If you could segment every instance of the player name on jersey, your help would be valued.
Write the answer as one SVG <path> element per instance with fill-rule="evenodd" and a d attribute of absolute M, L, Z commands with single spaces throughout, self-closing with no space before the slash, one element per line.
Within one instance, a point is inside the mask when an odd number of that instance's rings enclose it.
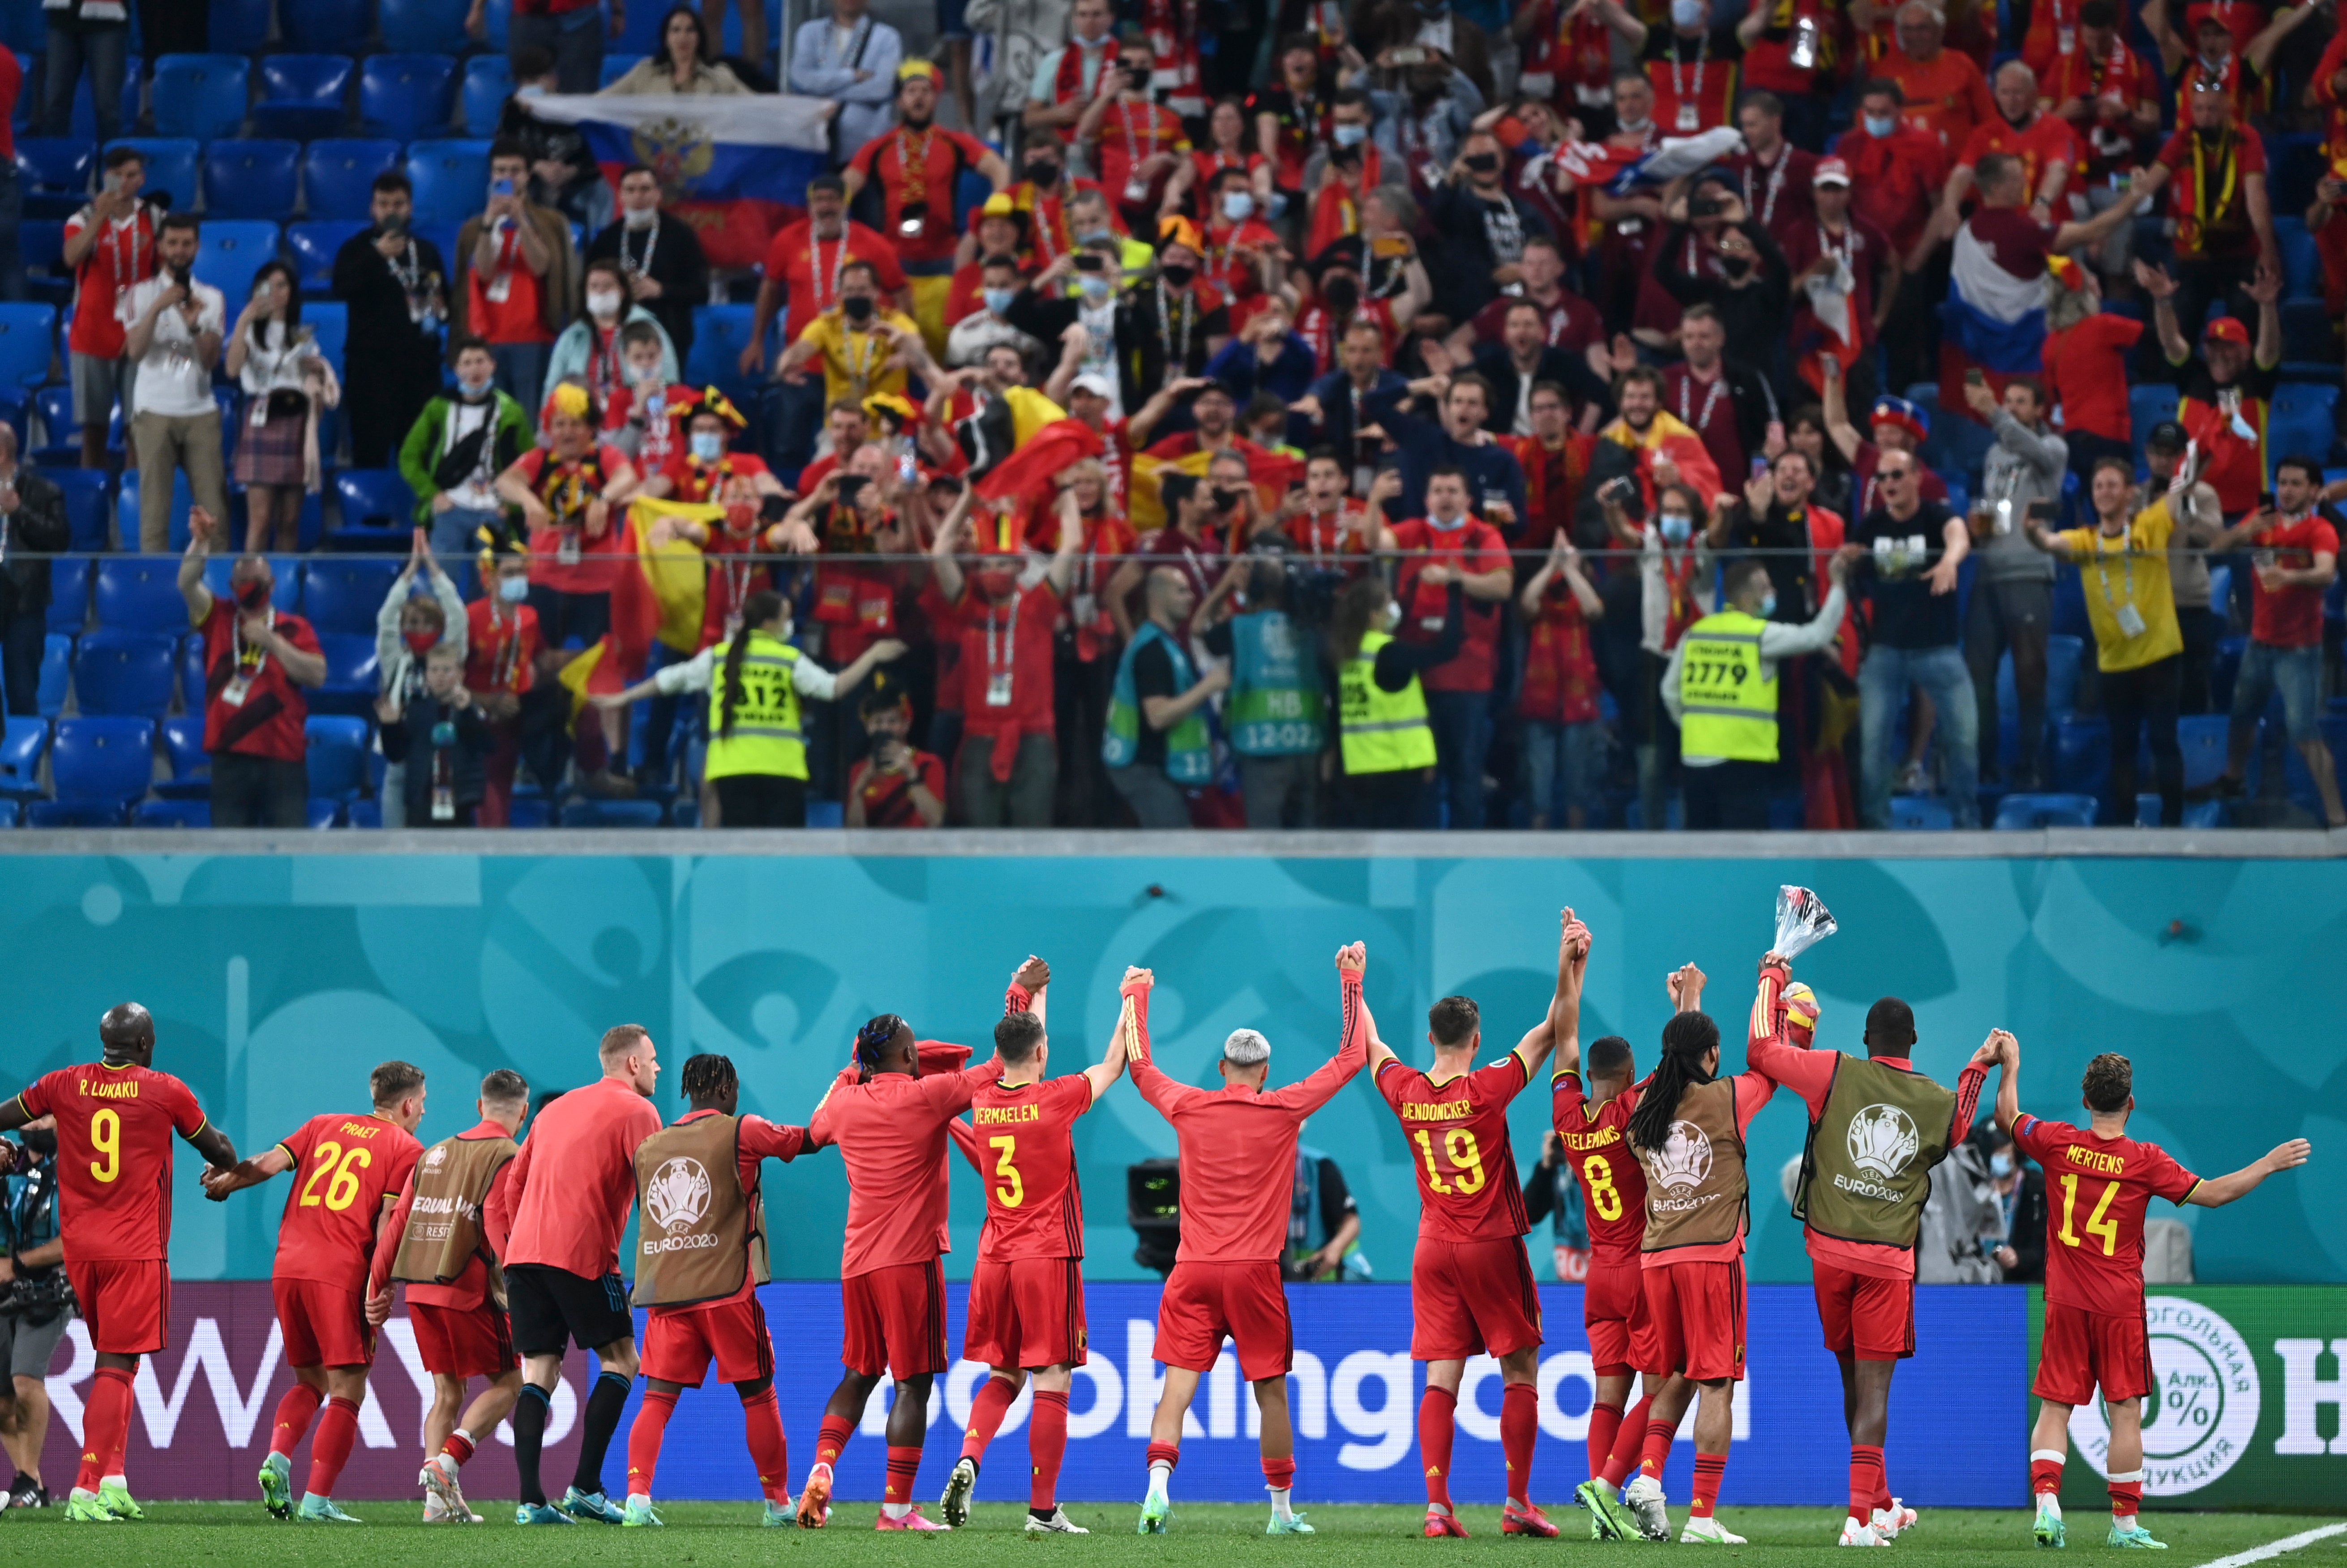
<path fill-rule="evenodd" d="M 139 1097 L 140 1082 L 136 1079 L 97 1082 L 85 1079 L 77 1081 L 77 1092 L 80 1097 L 108 1099 L 135 1099 Z"/>
<path fill-rule="evenodd" d="M 974 1106 L 974 1120 L 978 1126 L 1038 1122 L 1041 1120 L 1041 1106 L 1038 1103 L 1030 1102 L 1005 1106 Z"/>
<path fill-rule="evenodd" d="M 2114 1176 L 2123 1175 L 2125 1169 L 2125 1158 L 2117 1153 L 2094 1150 L 2076 1144 L 2070 1144 L 2063 1152 L 2065 1163 Z"/>
<path fill-rule="evenodd" d="M 1400 1114 L 1405 1121 L 1450 1121 L 1468 1118 L 1475 1112 L 1471 1100 L 1463 1098 L 1454 1101 L 1430 1102 L 1406 1101 L 1401 1103 Z"/>

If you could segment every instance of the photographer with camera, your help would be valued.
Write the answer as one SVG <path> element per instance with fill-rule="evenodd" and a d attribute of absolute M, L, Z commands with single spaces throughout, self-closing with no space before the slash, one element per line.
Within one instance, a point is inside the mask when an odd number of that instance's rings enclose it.
<path fill-rule="evenodd" d="M 123 354 L 137 364 L 135 391 L 128 400 L 133 451 L 140 477 L 139 549 L 155 553 L 168 549 L 174 470 L 186 468 L 195 501 L 220 518 L 228 515 L 220 409 L 212 395 L 211 380 L 226 329 L 225 301 L 220 291 L 192 278 L 199 237 L 198 219 L 182 211 L 161 219 L 156 231 L 157 272 L 128 291 L 118 310 L 128 327 Z"/>
<path fill-rule="evenodd" d="M 0 1368 L 5 1368 L 7 1381 L 0 1386 L 0 1447 L 14 1471 L 2 1508 L 49 1507 L 52 1499 L 38 1469 L 51 1412 L 44 1381 L 56 1348 L 73 1316 L 73 1295 L 64 1271 L 57 1203 L 56 1138 L 54 1116 L 44 1116 L 24 1126 L 21 1145 L 0 1141 Z"/>

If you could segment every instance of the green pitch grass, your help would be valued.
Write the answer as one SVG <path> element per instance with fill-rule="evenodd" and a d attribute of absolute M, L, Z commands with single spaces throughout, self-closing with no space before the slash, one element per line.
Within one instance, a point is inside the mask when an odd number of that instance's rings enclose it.
<path fill-rule="evenodd" d="M 354 1503 L 368 1528 L 280 1523 L 251 1504 L 149 1504 L 145 1522 L 67 1527 L 61 1511 L 0 1514 L 0 1563 L 61 1567 L 288 1568 L 377 1568 L 407 1561 L 436 1568 L 581 1568 L 591 1564 L 723 1565 L 748 1563 L 869 1564 L 934 1551 L 939 1563 L 1037 1564 L 1040 1552 L 1190 1568 L 1225 1568 L 1309 1554 L 1335 1563 L 1442 1560 L 1463 1565 L 1534 1551 L 1593 1563 L 1642 1554 L 1644 1546 L 1572 1538 L 1586 1530 L 1587 1515 L 1567 1504 L 1552 1512 L 1566 1538 L 1536 1543 L 1500 1536 L 1498 1509 L 1472 1506 L 1460 1511 L 1473 1539 L 1436 1542 L 1419 1538 L 1422 1509 L 1326 1505 L 1306 1511 L 1318 1533 L 1312 1539 L 1266 1539 L 1262 1506 L 1179 1503 L 1169 1536 L 1136 1540 L 1133 1504 L 1071 1504 L 1067 1512 L 1093 1536 L 1026 1538 L 1021 1507 L 980 1503 L 965 1532 L 920 1539 L 876 1535 L 874 1504 L 841 1504 L 826 1531 L 759 1530 L 756 1503 L 662 1506 L 662 1532 L 600 1526 L 516 1529 L 507 1505 L 477 1502 L 490 1522 L 477 1527 L 420 1527 L 420 1504 Z M 2037 1554 L 2024 1512 L 1935 1511 L 1891 1549 L 1901 1561 L 1953 1564 L 2020 1560 Z M 2269 1514 L 2145 1514 L 2146 1522 L 2172 1549 L 2156 1560 L 2173 1568 L 2189 1568 L 2299 1533 L 2325 1521 Z M 1813 1563 L 1833 1550 L 1840 1516 L 1830 1509 L 1723 1509 L 1721 1519 L 1752 1543 L 1723 1553 L 1746 1568 Z M 2341 1568 L 2347 1563 L 2347 1534 L 2273 1559 L 2280 1568 Z M 2102 1544 L 2106 1515 L 2075 1512 L 2067 1555 L 2116 1559 Z"/>

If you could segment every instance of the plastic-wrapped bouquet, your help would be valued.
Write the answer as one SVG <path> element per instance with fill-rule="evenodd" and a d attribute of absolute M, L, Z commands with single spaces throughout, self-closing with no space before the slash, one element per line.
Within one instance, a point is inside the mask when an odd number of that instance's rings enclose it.
<path fill-rule="evenodd" d="M 1780 886 L 1777 902 L 1774 951 L 1789 960 L 1838 929 L 1837 922 L 1813 889 L 1788 885 Z"/>

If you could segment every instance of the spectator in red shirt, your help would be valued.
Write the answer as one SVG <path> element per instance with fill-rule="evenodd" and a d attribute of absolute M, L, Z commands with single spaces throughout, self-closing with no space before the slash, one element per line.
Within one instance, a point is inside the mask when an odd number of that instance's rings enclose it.
<path fill-rule="evenodd" d="M 895 246 L 878 231 L 848 219 L 846 186 L 839 175 L 823 174 L 809 181 L 806 192 L 807 219 L 777 231 L 767 251 L 754 307 L 752 335 L 740 354 L 740 372 L 746 376 L 766 368 L 765 343 L 776 313 L 788 304 L 791 320 L 801 326 L 839 302 L 841 272 L 850 260 L 862 260 L 874 265 L 880 286 L 900 299 L 907 283 Z"/>
<path fill-rule="evenodd" d="M 908 739 L 913 712 L 909 696 L 890 671 L 875 672 L 860 707 L 871 750 L 851 771 L 844 810 L 845 825 L 850 828 L 938 828 L 946 817 L 946 775 L 943 762 L 931 753 L 913 747 Z"/>
<path fill-rule="evenodd" d="M 499 527 L 482 530 L 488 535 L 479 558 L 485 591 L 466 607 L 467 660 L 464 682 L 488 715 L 491 746 L 485 766 L 484 792 L 475 822 L 479 826 L 503 826 L 508 824 L 512 788 L 520 753 L 520 712 L 535 685 L 534 665 L 542 646 L 537 612 L 528 603 L 528 555 L 508 529 Z"/>
<path fill-rule="evenodd" d="M 2239 797 L 2249 756 L 2257 741 L 2259 721 L 2276 690 L 2282 696 L 2289 742 L 2300 753 L 2318 788 L 2327 827 L 2347 826 L 2332 759 L 2321 730 L 2320 691 L 2323 633 L 2323 596 L 2338 574 L 2339 525 L 2336 515 L 2319 504 L 2324 479 L 2318 458 L 2290 455 L 2275 464 L 2272 504 L 2243 519 L 2209 547 L 2213 554 L 2252 543 L 2256 549 L 2251 637 L 2235 681 L 2227 771 L 2206 793 Z"/>
<path fill-rule="evenodd" d="M 1726 166 L 1737 175 L 1747 212 L 1782 246 L 1791 233 L 1813 216 L 1813 178 L 1819 159 L 1816 155 L 1789 144 L 1784 134 L 1786 103 L 1775 92 L 1755 88 L 1744 94 L 1736 117 L 1748 151 L 1727 160 Z"/>
<path fill-rule="evenodd" d="M 2143 60 L 2119 38 L 2119 7 L 2111 0 L 2086 0 L 2075 14 L 2076 36 L 2073 46 L 2053 55 L 2049 62 L 2030 61 L 2040 76 L 2044 102 L 2068 125 L 2083 148 L 2083 191 L 2090 215 L 2120 199 L 2125 181 L 2119 178 L 2138 167 L 2142 144 L 2157 134 L 2162 118 L 2156 78 Z M 2107 275 L 2126 276 L 2132 253 L 2132 228 L 2124 224 L 2098 247 L 2099 267 Z M 2059 10 L 2065 0 L 2055 0 L 2034 15 Z"/>
<path fill-rule="evenodd" d="M 525 451 L 497 479 L 496 488 L 504 504 L 519 508 L 530 537 L 532 602 L 549 646 L 559 650 L 573 638 L 590 647 L 610 630 L 610 599 L 626 544 L 624 520 L 613 508 L 639 488 L 638 475 L 623 454 L 597 441 L 598 412 L 590 396 L 580 386 L 558 387 L 548 431 L 551 445 Z"/>
<path fill-rule="evenodd" d="M 2132 418 L 2128 397 L 2128 358 L 2146 328 L 2140 320 L 2103 312 L 2100 288 L 2092 272 L 2062 257 L 2048 261 L 2046 335 L 2042 353 L 2043 380 L 2049 403 L 2062 411 L 2062 435 L 2068 446 L 2070 469 L 2085 487 L 2089 483 L 2095 461 L 2105 456 L 2132 457 Z"/>
<path fill-rule="evenodd" d="M 2180 286 L 2175 305 L 2185 333 L 2198 333 L 2209 308 L 2222 301 L 2239 316 L 2252 314 L 2250 285 L 2260 272 L 2281 275 L 2280 253 L 2271 218 L 2263 141 L 2260 134 L 2229 119 L 2224 95 L 2213 87 L 2188 95 L 2188 122 L 2181 123 L 2137 179 L 2137 188 L 2144 196 L 2169 189 L 2168 207 L 2175 222 L 2176 274 Z"/>
<path fill-rule="evenodd" d="M 124 357 L 126 325 L 119 318 L 120 302 L 136 284 L 152 276 L 157 270 L 156 214 L 140 198 L 145 170 L 144 159 L 135 148 L 117 144 L 104 156 L 101 190 L 64 228 L 63 263 L 75 273 L 75 302 L 67 344 L 75 416 L 81 429 L 82 467 L 94 471 L 105 468 L 108 431 L 118 398 L 123 403 L 127 419 L 135 384 L 136 362 Z"/>
<path fill-rule="evenodd" d="M 1056 552 L 1040 569 L 1015 556 L 980 554 L 965 572 L 971 539 L 966 525 L 976 493 L 968 491 L 940 528 L 930 555 L 938 594 L 955 612 L 958 623 L 965 728 L 956 773 L 964 820 L 974 826 L 1049 827 L 1059 770 L 1055 733 L 1054 632 L 1072 582 L 1084 530 L 1072 489 L 1060 490 L 1060 538 Z"/>
<path fill-rule="evenodd" d="M 1999 112 L 1979 62 L 1969 55 L 1944 48 L 1946 25 L 1941 10 L 1929 0 L 1910 0 L 1896 10 L 1897 46 L 1877 63 L 1881 75 L 1901 84 L 1905 97 L 1904 117 L 1910 127 L 1932 135 L 1949 156 L 1963 149 L 1975 126 L 1994 123 Z"/>
<path fill-rule="evenodd" d="M 1605 762 L 1605 740 L 1598 712 L 1599 680 L 1590 627 L 1604 617 L 1603 600 L 1583 571 L 1580 557 L 1564 530 L 1554 534 L 1548 557 L 1526 581 L 1518 600 L 1527 625 L 1525 663 L 1518 712 L 1524 723 L 1522 752 L 1532 831 L 1544 831 L 1559 821 L 1574 832 L 1588 826 L 1591 811 L 1600 804 L 1599 790 Z"/>
<path fill-rule="evenodd" d="M 1822 374 L 1815 371 L 1813 355 L 1832 353 L 1850 367 L 1856 397 L 1861 402 L 1871 396 L 1875 382 L 1872 349 L 1886 313 L 1897 296 L 1902 270 L 1900 255 L 1884 231 L 1852 211 L 1852 179 L 1848 163 L 1838 157 L 1820 160 L 1812 178 L 1813 220 L 1788 231 L 1783 248 L 1792 280 L 1793 315 L 1789 343 L 1796 372 L 1805 385 L 1822 390 Z M 1848 268 L 1850 290 L 1842 295 L 1842 321 L 1830 324 L 1819 312 L 1820 297 L 1810 292 L 1812 281 L 1833 283 L 1844 265 Z"/>
<path fill-rule="evenodd" d="M 1469 604 L 1465 641 L 1458 655 L 1422 676 L 1438 753 L 1438 774 L 1449 784 L 1450 827 L 1477 830 L 1484 825 L 1483 767 L 1491 739 L 1491 699 L 1501 605 L 1512 593 L 1512 575 L 1504 539 L 1497 528 L 1469 513 L 1469 487 L 1462 470 L 1445 463 L 1430 469 L 1426 485 L 1427 515 L 1394 525 L 1392 537 L 1403 555 L 1396 597 L 1403 608 L 1403 621 L 1396 635 L 1405 642 L 1432 643 L 1438 640 L 1446 616 L 1445 588 L 1454 578 L 1462 583 Z M 1371 491 L 1372 509 L 1398 490 L 1398 476 L 1389 469 Z"/>
<path fill-rule="evenodd" d="M 527 149 L 519 141 L 499 139 L 489 149 L 490 189 L 485 211 L 466 220 L 458 233 L 455 299 L 462 301 L 462 318 L 451 325 L 487 342 L 497 364 L 497 384 L 528 408 L 537 407 L 553 341 L 569 322 L 579 269 L 568 221 L 557 210 L 530 202 L 526 196 L 530 169 Z"/>
<path fill-rule="evenodd" d="M 1152 81 L 1153 63 L 1146 43 L 1123 48 L 1119 57 L 1103 67 L 1102 82 L 1073 131 L 1077 146 L 1086 149 L 1101 187 L 1128 224 L 1153 221 L 1171 176 L 1185 163 L 1190 143 L 1180 118 L 1154 100 Z"/>
<path fill-rule="evenodd" d="M 216 600 L 205 584 L 204 573 L 217 521 L 200 505 L 190 510 L 190 538 L 177 577 L 193 627 L 204 636 L 206 749 L 211 759 L 210 810 L 213 826 L 300 828 L 307 823 L 306 700 L 302 691 L 323 683 L 327 665 L 307 621 L 272 608 L 273 572 L 266 556 L 239 556 L 230 577 L 234 603 Z"/>
<path fill-rule="evenodd" d="M 867 185 L 877 185 L 882 231 L 890 238 L 909 281 L 907 302 L 933 354 L 943 354 L 947 328 L 945 307 L 959 236 L 954 218 L 958 181 L 965 170 L 981 174 L 997 192 L 1008 186 L 1010 173 L 1001 159 L 971 136 L 935 126 L 938 68 L 925 60 L 907 60 L 897 69 L 897 126 L 858 148 L 842 172 L 847 198 L 854 204 Z"/>
<path fill-rule="evenodd" d="M 1881 328 L 1891 359 L 1889 384 L 1898 386 L 1936 376 L 1937 303 L 1946 290 L 1946 262 L 1933 257 L 1922 241 L 1951 157 L 1935 135 L 1911 127 L 1903 117 L 1907 97 L 1900 83 L 1886 77 L 1867 81 L 1861 88 L 1859 123 L 1835 141 L 1834 153 L 1847 164 L 1852 181 L 1851 212 L 1882 231 L 1909 272 L 1931 261 L 1933 273 L 1901 289 Z"/>

